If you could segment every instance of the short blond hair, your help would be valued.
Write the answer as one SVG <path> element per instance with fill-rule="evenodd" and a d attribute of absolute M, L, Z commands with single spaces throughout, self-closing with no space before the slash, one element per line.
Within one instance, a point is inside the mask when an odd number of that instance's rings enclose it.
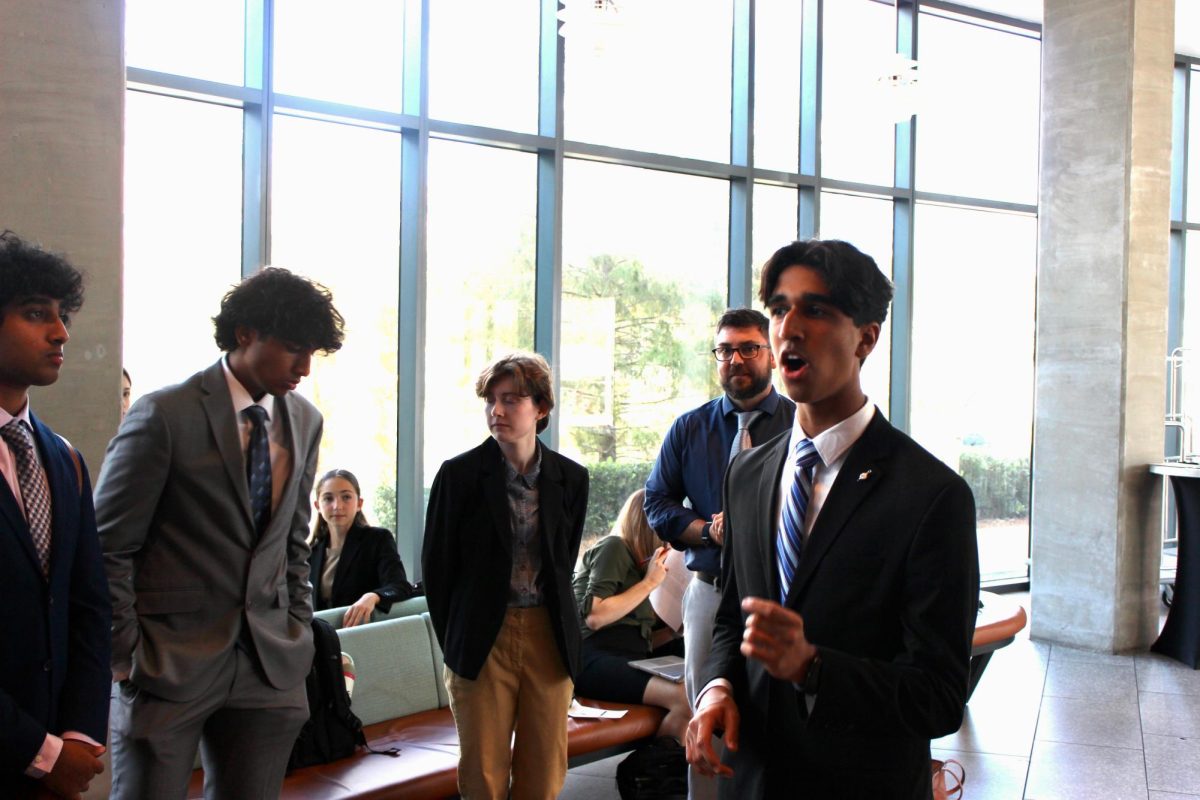
<path fill-rule="evenodd" d="M 511 377 L 519 394 L 531 397 L 535 403 L 545 414 L 537 423 L 537 432 L 541 433 L 549 425 L 549 413 L 554 407 L 555 403 L 551 368 L 545 358 L 539 354 L 530 352 L 514 352 L 502 357 L 485 368 L 480 374 L 475 385 L 477 397 L 484 398 L 495 383 L 506 377 Z"/>

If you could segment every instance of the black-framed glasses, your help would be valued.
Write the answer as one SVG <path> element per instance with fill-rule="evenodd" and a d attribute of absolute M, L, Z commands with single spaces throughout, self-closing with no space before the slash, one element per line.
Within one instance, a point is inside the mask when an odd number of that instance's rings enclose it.
<path fill-rule="evenodd" d="M 760 351 L 764 349 L 769 349 L 770 346 L 766 344 L 748 343 L 743 343 L 735 347 L 724 345 L 718 346 L 711 351 L 717 361 L 722 362 L 730 361 L 735 352 L 744 360 L 750 360 L 758 357 Z"/>

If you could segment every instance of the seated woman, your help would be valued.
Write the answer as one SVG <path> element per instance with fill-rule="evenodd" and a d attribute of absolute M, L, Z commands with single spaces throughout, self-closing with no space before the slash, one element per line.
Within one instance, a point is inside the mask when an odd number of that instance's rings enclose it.
<path fill-rule="evenodd" d="M 611 534 L 603 538 L 587 550 L 574 579 L 574 591 L 583 626 L 580 674 L 576 678 L 576 693 L 587 698 L 617 702 L 656 705 L 669 710 L 657 733 L 681 741 L 691 715 L 683 686 L 630 667 L 628 662 L 674 651 L 669 630 L 663 628 L 667 642 L 657 649 L 654 631 L 656 618 L 648 596 L 666 578 L 668 549 L 649 526 L 643 510 L 644 490 L 637 490 L 626 500 Z"/>
<path fill-rule="evenodd" d="M 335 469 L 323 475 L 317 485 L 317 498 L 314 504 L 319 513 L 311 539 L 310 580 L 314 588 L 314 609 L 319 610 L 349 605 L 343 619 L 342 627 L 350 627 L 370 621 L 372 612 L 378 607 L 381 612 L 389 611 L 393 603 L 414 596 L 414 587 L 409 583 L 392 534 L 385 529 L 370 526 L 362 512 L 363 501 L 358 479 L 350 471 Z"/>

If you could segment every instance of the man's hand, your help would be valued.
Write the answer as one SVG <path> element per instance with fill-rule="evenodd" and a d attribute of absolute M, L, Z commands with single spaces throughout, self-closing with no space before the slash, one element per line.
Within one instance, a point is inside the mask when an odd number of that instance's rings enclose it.
<path fill-rule="evenodd" d="M 723 512 L 719 512 L 712 516 L 709 535 L 713 542 L 719 546 L 723 546 L 724 538 L 724 527 Z"/>
<path fill-rule="evenodd" d="M 367 592 L 360 599 L 348 608 L 343 617 L 343 627 L 353 627 L 370 621 L 372 613 L 380 599 L 379 595 L 373 592 Z"/>
<path fill-rule="evenodd" d="M 104 753 L 104 747 L 73 739 L 65 739 L 59 756 L 52 771 L 41 778 L 42 784 L 55 795 L 68 800 L 76 800 L 87 790 L 92 779 L 103 771 L 103 766 L 98 757 Z"/>
<path fill-rule="evenodd" d="M 809 667 L 817 654 L 816 648 L 806 639 L 803 619 L 799 614 L 773 601 L 752 597 L 742 599 L 741 608 L 749 615 L 744 626 L 743 642 L 739 649 L 746 658 L 758 660 L 772 677 L 798 684 L 803 682 Z"/>
<path fill-rule="evenodd" d="M 724 686 L 715 685 L 702 695 L 700 705 L 688 726 L 685 737 L 687 761 L 705 776 L 732 776 L 733 770 L 722 762 L 712 746 L 712 738 L 718 731 L 723 731 L 723 743 L 730 752 L 738 750 L 738 730 L 740 718 L 736 705 L 730 693 Z"/>

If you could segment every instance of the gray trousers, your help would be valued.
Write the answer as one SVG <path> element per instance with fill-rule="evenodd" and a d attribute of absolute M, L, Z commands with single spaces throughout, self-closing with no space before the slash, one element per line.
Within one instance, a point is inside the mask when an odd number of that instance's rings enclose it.
<path fill-rule="evenodd" d="M 113 778 L 111 800 L 183 800 L 186 796 L 199 745 L 204 771 L 204 797 L 208 800 L 274 800 L 278 797 L 293 744 L 308 715 L 305 682 L 285 691 L 268 685 L 253 655 L 236 646 L 220 669 L 212 686 L 194 701 L 176 702 L 154 696 L 125 680 L 113 695 L 110 712 L 110 746 Z"/>
<path fill-rule="evenodd" d="M 685 592 L 682 604 L 685 656 L 685 688 L 689 704 L 694 712 L 696 697 L 703 687 L 700 674 L 711 650 L 715 615 L 720 602 L 721 592 L 714 586 L 694 577 Z M 715 800 L 717 793 L 717 779 L 703 776 L 693 767 L 689 767 L 689 800 Z M 721 752 L 719 742 L 714 742 L 717 752 Z"/>

